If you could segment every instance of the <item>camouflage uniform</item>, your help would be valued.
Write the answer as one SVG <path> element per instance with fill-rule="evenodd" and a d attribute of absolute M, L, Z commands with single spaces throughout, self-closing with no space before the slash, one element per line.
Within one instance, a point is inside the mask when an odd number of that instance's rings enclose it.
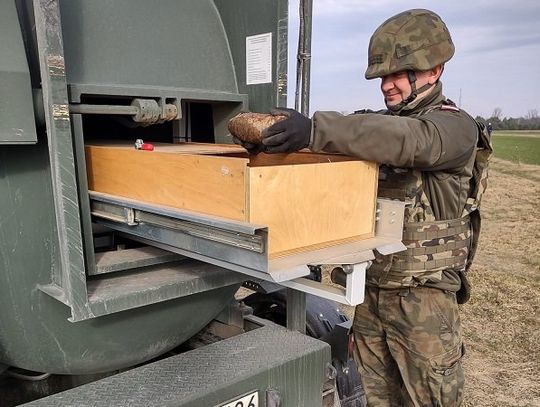
<path fill-rule="evenodd" d="M 411 98 L 396 109 L 377 112 L 363 111 L 346 117 L 335 112 L 316 112 L 313 117 L 310 147 L 313 151 L 341 153 L 381 163 L 378 196 L 407 201 L 403 239 L 407 251 L 388 256 L 378 256 L 367 272 L 367 285 L 365 302 L 356 308 L 353 330 L 356 343 L 355 353 L 370 406 L 456 406 L 461 405 L 464 379 L 461 363 L 463 348 L 456 293 L 468 287 L 465 271 L 472 258 L 479 229 L 478 204 L 483 190 L 480 178 L 485 177 L 490 145 L 478 123 L 442 95 L 442 86 L 439 81 L 425 98 Z M 424 10 L 412 10 L 387 20 L 375 33 L 370 44 L 370 63 L 366 72 L 367 79 L 403 70 L 383 53 L 375 51 L 387 48 L 392 36 L 406 35 L 406 45 L 395 44 L 395 54 L 401 54 L 409 69 L 429 69 L 448 60 L 453 54 L 453 46 L 445 26 L 431 36 L 435 43 L 417 62 L 407 56 L 426 45 L 424 28 L 443 23 Z M 421 20 L 421 24 L 410 24 L 410 16 Z M 477 145 L 484 156 L 478 161 Z"/>
<path fill-rule="evenodd" d="M 354 356 L 359 367 L 369 406 L 457 406 L 461 403 L 464 381 L 461 359 L 463 354 L 460 322 L 454 292 L 419 286 L 415 288 L 391 289 L 367 288 L 365 302 L 356 308 L 353 331 L 355 340 Z"/>

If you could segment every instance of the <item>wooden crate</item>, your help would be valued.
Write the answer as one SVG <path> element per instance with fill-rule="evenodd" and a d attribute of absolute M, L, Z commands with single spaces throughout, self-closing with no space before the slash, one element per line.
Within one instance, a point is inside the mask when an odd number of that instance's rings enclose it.
<path fill-rule="evenodd" d="M 377 164 L 353 159 L 349 157 L 305 152 L 273 155 L 261 154 L 250 158 L 241 147 L 189 143 L 179 144 L 156 144 L 153 152 L 135 150 L 131 144 L 94 144 L 86 145 L 86 154 L 89 189 L 96 191 L 138 200 L 267 226 L 269 230 L 269 254 L 271 258 L 291 253 L 373 236 L 378 168 Z"/>

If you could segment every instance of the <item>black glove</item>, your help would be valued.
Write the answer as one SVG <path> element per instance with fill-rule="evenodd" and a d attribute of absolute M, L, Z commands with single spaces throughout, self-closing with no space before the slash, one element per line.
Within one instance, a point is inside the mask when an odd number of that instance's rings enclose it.
<path fill-rule="evenodd" d="M 243 141 L 233 136 L 233 142 L 240 145 L 246 149 L 250 155 L 256 155 L 264 151 L 266 147 L 262 144 L 257 144 L 246 142 Z"/>
<path fill-rule="evenodd" d="M 286 115 L 288 118 L 277 123 L 262 131 L 262 141 L 265 147 L 265 152 L 270 153 L 287 153 L 297 151 L 308 146 L 310 141 L 312 124 L 310 119 L 293 109 L 285 108 L 273 109 L 271 115 Z"/>

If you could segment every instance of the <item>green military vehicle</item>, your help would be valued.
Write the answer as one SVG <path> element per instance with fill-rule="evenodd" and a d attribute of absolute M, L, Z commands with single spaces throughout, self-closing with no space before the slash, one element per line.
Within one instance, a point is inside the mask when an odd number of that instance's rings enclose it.
<path fill-rule="evenodd" d="M 85 140 L 231 143 L 225 123 L 242 109 L 263 112 L 286 104 L 288 28 L 287 0 L 243 0 L 0 0 L 0 371 L 0 404 L 139 406 L 313 407 L 335 398 L 336 374 L 343 406 L 361 406 L 362 399 L 354 369 L 338 344 L 346 339 L 346 319 L 331 299 L 351 304 L 361 302 L 362 278 L 372 250 L 341 263 L 334 273 L 344 290 L 320 284 L 320 267 L 305 264 L 323 264 L 325 259 L 302 260 L 305 267 L 285 267 L 273 276 L 264 253 L 265 229 L 256 225 L 176 211 L 89 192 L 84 151 Z M 399 246 L 400 225 L 392 219 L 376 233 L 386 247 Z M 234 299 L 241 284 L 270 294 L 256 294 L 241 304 Z M 380 218 L 395 216 L 395 210 L 383 205 Z M 326 337 L 326 342 L 303 334 L 306 324 L 312 337 Z"/>

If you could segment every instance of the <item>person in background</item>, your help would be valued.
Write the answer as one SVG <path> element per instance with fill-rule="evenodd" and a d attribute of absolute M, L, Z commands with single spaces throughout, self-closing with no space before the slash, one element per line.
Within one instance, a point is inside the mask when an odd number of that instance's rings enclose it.
<path fill-rule="evenodd" d="M 272 114 L 284 114 L 289 117 L 264 131 L 262 150 L 267 153 L 286 153 L 308 148 L 315 152 L 340 153 L 380 163 L 378 197 L 406 201 L 403 241 L 408 250 L 389 256 L 378 255 L 367 273 L 365 302 L 356 307 L 353 329 L 355 354 L 369 406 L 459 406 L 463 400 L 464 377 L 462 363 L 464 349 L 458 304 L 467 301 L 470 290 L 467 275 L 477 244 L 480 225 L 479 204 L 486 185 L 487 165 L 492 149 L 485 128 L 443 95 L 441 79 L 445 65 L 453 56 L 455 48 L 446 25 L 437 14 L 427 9 L 406 10 L 388 19 L 373 33 L 369 45 L 366 79 L 380 78 L 386 109 L 377 112 L 364 110 L 345 116 L 337 112 L 316 112 L 311 119 L 292 109 L 278 109 Z"/>

